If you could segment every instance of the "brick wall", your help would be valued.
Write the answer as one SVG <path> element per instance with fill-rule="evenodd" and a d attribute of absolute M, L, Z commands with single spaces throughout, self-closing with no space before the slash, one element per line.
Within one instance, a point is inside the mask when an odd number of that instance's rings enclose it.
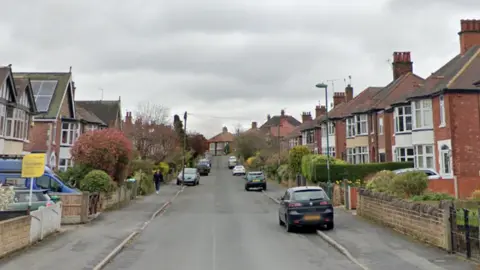
<path fill-rule="evenodd" d="M 0 257 L 4 256 L 10 253 L 23 248 L 30 244 L 30 234 L 31 216 L 27 215 L 29 216 L 24 216 L 6 220 L 0 222 Z"/>
<path fill-rule="evenodd" d="M 441 208 L 430 205 L 410 202 L 381 193 L 377 193 L 361 189 L 358 195 L 357 215 L 381 223 L 386 226 L 390 227 L 403 234 L 410 235 L 419 240 L 432 245 L 446 249 L 449 249 L 448 213 Z"/>

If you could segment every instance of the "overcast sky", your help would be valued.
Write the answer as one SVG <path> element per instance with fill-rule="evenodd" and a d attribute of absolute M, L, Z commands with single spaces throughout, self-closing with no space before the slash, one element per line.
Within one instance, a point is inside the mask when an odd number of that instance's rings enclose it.
<path fill-rule="evenodd" d="M 299 120 L 302 111 L 312 111 L 319 102 L 324 103 L 324 93 L 314 88 L 315 83 L 336 79 L 334 91 L 342 91 L 350 74 L 356 95 L 368 86 L 384 86 L 392 80 L 390 62 L 393 51 L 411 51 L 415 73 L 425 77 L 459 52 L 458 34 L 461 19 L 479 19 L 480 0 L 335 0 L 134 0 L 22 0 L 2 3 L 3 14 L 0 18 L 0 30 L 2 34 L 0 65 L 13 64 L 13 71 L 67 71 L 71 65 L 77 88 L 76 99 L 101 99 L 100 89 L 104 89 L 104 99 L 117 99 L 121 96 L 123 109 L 133 111 L 138 103 L 150 101 L 169 108 L 172 114 L 190 112 L 188 127 L 198 131 L 209 137 L 221 131 L 224 124 L 231 130 L 240 123 L 247 129 L 252 121 L 265 122 L 267 114 L 277 115 L 282 108 Z"/>

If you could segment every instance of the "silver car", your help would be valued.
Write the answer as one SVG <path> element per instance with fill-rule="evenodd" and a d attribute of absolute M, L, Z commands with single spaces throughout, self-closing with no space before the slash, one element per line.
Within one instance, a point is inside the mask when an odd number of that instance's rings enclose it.
<path fill-rule="evenodd" d="M 194 186 L 199 184 L 200 176 L 198 171 L 197 168 L 186 168 L 184 169 L 185 173 L 185 175 L 183 178 L 183 171 L 180 171 L 179 175 L 177 177 L 177 185 L 182 185 L 180 184 L 187 185 L 192 185 Z"/>

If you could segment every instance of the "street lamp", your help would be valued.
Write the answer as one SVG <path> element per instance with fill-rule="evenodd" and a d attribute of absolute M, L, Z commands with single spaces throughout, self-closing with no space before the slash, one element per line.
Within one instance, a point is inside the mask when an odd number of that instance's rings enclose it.
<path fill-rule="evenodd" d="M 323 83 L 316 84 L 316 88 L 324 89 L 325 94 L 326 112 L 326 116 L 327 122 L 326 127 L 327 131 L 326 134 L 327 163 L 327 193 L 330 198 L 332 198 L 331 195 L 331 181 L 330 166 L 329 157 L 330 159 L 329 139 L 329 131 L 328 133 L 329 125 L 329 121 L 328 110 L 329 112 L 328 105 L 328 85 L 327 85 Z"/>
<path fill-rule="evenodd" d="M 187 135 L 187 115 L 188 115 L 187 111 L 185 111 L 184 116 L 184 136 L 183 141 L 184 139 L 183 148 L 183 160 L 182 177 L 182 185 L 184 185 L 184 180 L 185 176 L 184 176 L 186 164 L 186 153 Z"/>

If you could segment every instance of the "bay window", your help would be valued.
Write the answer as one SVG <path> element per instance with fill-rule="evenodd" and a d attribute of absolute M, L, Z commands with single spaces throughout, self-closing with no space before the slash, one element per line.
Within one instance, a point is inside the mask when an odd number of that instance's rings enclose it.
<path fill-rule="evenodd" d="M 13 139 L 24 140 L 28 140 L 28 132 L 30 121 L 30 116 L 28 112 L 23 110 L 11 107 L 6 107 L 5 111 L 2 110 L 5 108 L 0 108 L 0 123 L 2 126 L 2 130 L 5 137 Z M 5 128 L 3 131 L 3 122 L 5 122 Z"/>
<path fill-rule="evenodd" d="M 73 145 L 79 135 L 79 123 L 65 122 L 63 124 L 62 122 L 61 139 L 61 144 L 64 145 Z"/>
<path fill-rule="evenodd" d="M 433 169 L 435 168 L 434 163 L 434 156 L 433 145 L 416 145 L 415 148 L 415 167 L 418 168 L 424 168 Z"/>
<path fill-rule="evenodd" d="M 400 148 L 396 148 L 395 151 L 395 161 L 398 162 L 414 162 L 415 157 L 414 153 L 414 149 L 410 147 L 404 147 Z"/>
<path fill-rule="evenodd" d="M 347 162 L 351 164 L 354 164 L 355 162 L 355 148 L 347 148 Z"/>
<path fill-rule="evenodd" d="M 361 114 L 363 115 L 355 115 L 355 119 L 356 129 L 357 132 L 356 135 L 368 135 L 368 118 L 366 114 Z"/>
<path fill-rule="evenodd" d="M 415 128 L 419 129 L 424 128 L 432 128 L 432 106 L 431 99 L 428 99 L 424 100 L 419 100 L 414 102 L 415 124 Z"/>
<path fill-rule="evenodd" d="M 412 130 L 412 117 L 411 106 L 403 106 L 401 107 L 397 107 L 396 106 L 394 116 L 395 114 L 395 133 L 408 132 Z"/>
<path fill-rule="evenodd" d="M 354 118 L 352 117 L 348 117 L 346 121 L 347 125 L 347 138 L 356 136 L 355 135 L 355 125 Z"/>
<path fill-rule="evenodd" d="M 4 104 L 0 104 L 0 136 L 4 136 L 5 129 L 6 113 L 6 106 Z"/>
<path fill-rule="evenodd" d="M 358 164 L 369 163 L 369 156 L 368 147 L 364 146 L 359 147 L 347 148 L 347 162 L 353 164 Z"/>

